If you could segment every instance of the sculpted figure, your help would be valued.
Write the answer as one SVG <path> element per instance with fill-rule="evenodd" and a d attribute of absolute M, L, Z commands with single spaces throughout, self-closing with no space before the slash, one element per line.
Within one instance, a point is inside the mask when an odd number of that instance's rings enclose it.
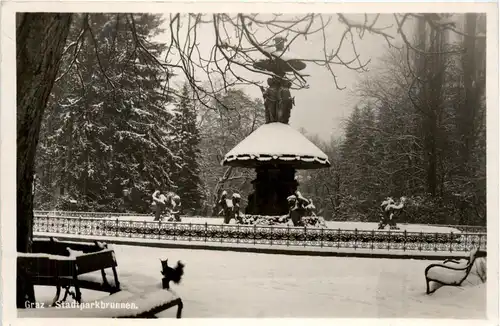
<path fill-rule="evenodd" d="M 292 98 L 290 92 L 291 82 L 287 80 L 283 80 L 280 86 L 279 91 L 279 97 L 278 114 L 277 121 L 283 123 L 287 124 L 289 121 L 291 110 L 294 104 L 294 98 Z"/>
<path fill-rule="evenodd" d="M 287 80 L 279 79 L 274 77 L 267 80 L 269 87 L 265 89 L 261 87 L 264 99 L 265 113 L 266 122 L 268 123 L 275 122 L 288 123 L 290 116 L 291 110 L 294 104 L 294 100 L 291 96 L 290 90 L 291 82 Z"/>
<path fill-rule="evenodd" d="M 268 78 L 267 82 L 269 86 L 267 89 L 261 88 L 263 93 L 265 110 L 265 114 L 266 122 L 269 123 L 273 122 L 277 122 L 277 114 L 278 96 L 279 96 L 278 92 L 279 86 L 274 78 Z"/>

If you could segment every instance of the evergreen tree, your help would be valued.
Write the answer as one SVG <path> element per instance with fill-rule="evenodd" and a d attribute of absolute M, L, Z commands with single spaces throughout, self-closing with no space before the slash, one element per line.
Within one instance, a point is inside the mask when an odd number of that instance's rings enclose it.
<path fill-rule="evenodd" d="M 164 51 L 166 45 L 150 40 L 161 31 L 161 15 L 140 14 L 134 15 L 134 21 L 128 16 L 117 14 L 82 15 L 74 21 L 69 38 L 74 44 L 76 56 L 67 58 L 61 65 L 61 73 L 55 86 L 42 127 L 41 142 L 38 152 L 37 170 L 40 177 L 40 201 L 47 203 L 53 208 L 71 209 L 116 210 L 123 206 L 123 189 L 131 189 L 132 205 L 127 208 L 137 211 L 145 211 L 149 205 L 148 201 L 142 200 L 156 188 L 171 186 L 170 172 L 174 156 L 170 149 L 170 139 L 172 114 L 167 108 L 168 96 L 161 91 L 169 76 L 167 71 L 154 60 Z M 137 30 L 138 40 L 131 36 L 131 24 Z M 67 207 L 71 199 L 77 200 L 77 207 Z M 89 26 L 80 34 L 81 25 Z"/>
<path fill-rule="evenodd" d="M 189 86 L 186 82 L 182 88 L 176 114 L 173 121 L 174 129 L 172 140 L 172 148 L 175 152 L 177 157 L 173 167 L 173 173 L 172 178 L 176 186 L 176 193 L 181 197 L 184 213 L 200 211 L 203 198 L 200 176 L 200 167 L 198 162 L 200 151 L 199 147 L 201 139 L 199 130 L 197 124 L 197 116 L 195 106 L 191 97 Z"/>

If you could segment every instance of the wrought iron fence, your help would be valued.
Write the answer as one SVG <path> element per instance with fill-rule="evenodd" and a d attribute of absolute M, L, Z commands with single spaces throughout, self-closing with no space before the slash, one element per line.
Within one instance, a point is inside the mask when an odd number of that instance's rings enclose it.
<path fill-rule="evenodd" d="M 373 250 L 378 249 L 411 251 L 466 252 L 476 245 L 486 251 L 487 239 L 486 233 L 438 233 L 374 230 L 369 231 L 363 230 L 331 229 L 321 228 L 269 226 L 228 224 L 189 223 L 153 221 L 131 221 L 115 218 L 62 216 L 35 214 L 34 231 L 40 233 L 74 234 L 79 235 L 136 238 L 181 241 L 187 241 L 275 245 L 340 248 L 367 249 Z"/>
<path fill-rule="evenodd" d="M 64 217 L 70 217 L 93 218 L 101 218 L 114 219 L 120 217 L 124 217 L 131 216 L 140 218 L 142 217 L 147 218 L 153 216 L 153 214 L 124 213 L 108 212 L 94 212 L 72 211 L 47 211 L 35 210 L 34 213 L 35 217 L 55 216 Z M 427 224 L 422 224 L 429 227 L 442 227 L 453 228 L 465 233 L 487 233 L 487 228 L 484 226 L 460 225 Z M 200 218 L 206 218 L 206 216 L 189 216 L 189 218 L 195 219 Z"/>

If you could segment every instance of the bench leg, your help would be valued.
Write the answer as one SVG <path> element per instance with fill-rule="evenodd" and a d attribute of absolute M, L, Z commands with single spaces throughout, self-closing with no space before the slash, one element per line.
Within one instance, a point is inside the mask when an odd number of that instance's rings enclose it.
<path fill-rule="evenodd" d="M 106 274 L 104 269 L 101 269 L 101 273 L 103 280 L 103 284 L 106 288 L 107 287 L 111 288 L 111 286 L 108 281 L 106 277 Z"/>
<path fill-rule="evenodd" d="M 74 286 L 75 290 L 74 292 L 70 291 L 71 285 L 67 286 L 65 292 L 65 294 L 62 300 L 62 301 L 66 301 L 68 294 L 79 304 L 81 303 L 81 292 L 79 287 L 77 283 L 76 282 Z"/>
<path fill-rule="evenodd" d="M 178 306 L 177 312 L 176 314 L 176 318 L 179 319 L 182 317 L 183 303 L 182 301 L 181 301 Z"/>
<path fill-rule="evenodd" d="M 78 284 L 79 283 L 75 284 L 75 299 L 79 305 L 81 302 L 81 293 L 80 289 L 78 285 Z"/>
<path fill-rule="evenodd" d="M 52 302 L 51 306 L 53 307 L 57 304 L 56 303 L 59 299 L 61 291 L 61 287 L 58 283 L 56 286 L 56 294 Z M 66 295 L 65 296 L 66 298 Z"/>
<path fill-rule="evenodd" d="M 120 290 L 121 289 L 120 284 L 118 278 L 118 276 L 117 271 L 115 266 L 113 266 L 112 269 L 113 274 L 115 281 L 115 286 L 117 290 Z"/>
<path fill-rule="evenodd" d="M 426 293 L 429 294 L 431 294 L 435 292 L 440 288 L 444 286 L 451 286 L 449 285 L 457 286 L 454 284 L 445 284 L 438 281 L 436 281 L 429 279 L 426 278 L 427 289 Z M 439 285 L 435 288 L 431 290 L 430 289 L 430 283 L 431 281 Z"/>
<path fill-rule="evenodd" d="M 426 278 L 426 294 L 430 294 L 430 288 L 429 284 L 430 282 L 428 278 Z"/>

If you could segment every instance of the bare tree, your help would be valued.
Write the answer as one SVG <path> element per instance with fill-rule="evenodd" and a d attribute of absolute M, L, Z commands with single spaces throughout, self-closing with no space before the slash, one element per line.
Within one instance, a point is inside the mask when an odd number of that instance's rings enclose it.
<path fill-rule="evenodd" d="M 414 15 L 417 20 L 414 43 L 402 49 L 389 49 L 377 68 L 364 78 L 357 88 L 355 95 L 362 99 L 362 104 L 377 107 L 379 126 L 374 130 L 383 140 L 384 161 L 377 165 L 381 172 L 386 173 L 388 178 L 381 182 L 387 190 L 394 189 L 403 190 L 407 193 L 423 193 L 426 197 L 451 203 L 453 207 L 446 215 L 447 223 L 457 222 L 456 209 L 464 218 L 461 223 L 470 223 L 473 217 L 465 219 L 475 209 L 477 216 L 473 221 L 484 221 L 483 206 L 485 188 L 484 153 L 484 117 L 485 107 L 484 90 L 485 84 L 484 17 L 475 14 L 457 15 L 452 19 L 459 24 L 463 18 L 465 27 L 462 32 L 459 28 L 446 28 L 432 23 L 436 19 L 432 14 Z M 407 181 L 407 185 L 403 187 L 401 180 Z M 391 182 L 389 176 L 396 177 Z"/>
<path fill-rule="evenodd" d="M 200 118 L 199 124 L 202 136 L 201 155 L 200 160 L 203 180 L 205 185 L 205 196 L 209 201 L 208 205 L 213 206 L 223 190 L 230 190 L 244 193 L 254 172 L 250 169 L 243 169 L 239 170 L 232 167 L 222 167 L 220 163 L 228 151 L 252 132 L 264 122 L 263 104 L 260 99 L 252 99 L 241 90 L 237 89 L 231 89 L 219 99 L 221 105 L 214 105 L 215 109 L 199 108 Z"/>

